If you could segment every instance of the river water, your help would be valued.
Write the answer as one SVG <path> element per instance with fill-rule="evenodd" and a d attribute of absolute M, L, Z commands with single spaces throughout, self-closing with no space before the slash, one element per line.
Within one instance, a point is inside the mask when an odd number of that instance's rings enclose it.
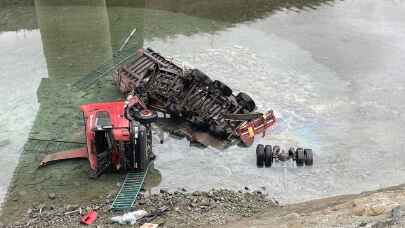
<path fill-rule="evenodd" d="M 97 82 L 96 88 L 85 92 L 71 92 L 69 86 L 112 56 L 132 29 L 138 29 L 131 45 L 150 47 L 187 64 L 197 67 L 214 78 L 225 82 L 236 91 L 245 91 L 255 99 L 259 110 L 274 109 L 279 121 L 268 136 L 257 139 L 251 148 L 232 147 L 225 150 L 191 147 L 187 141 L 168 137 L 163 145 L 156 143 L 154 148 L 157 158 L 154 166 L 159 175 L 153 189 L 166 188 L 173 190 L 184 187 L 190 190 L 217 188 L 241 189 L 246 186 L 252 189 L 263 189 L 284 204 L 340 194 L 355 193 L 405 182 L 405 161 L 403 153 L 405 146 L 405 76 L 405 2 L 401 0 L 359 0 L 333 1 L 311 0 L 304 4 L 300 1 L 229 0 L 223 1 L 129 1 L 65 1 L 37 0 L 21 3 L 12 1 L 0 4 L 0 123 L 3 129 L 0 133 L 0 200 L 9 189 L 8 200 L 3 203 L 9 210 L 19 211 L 22 199 L 35 203 L 32 193 L 45 199 L 49 189 L 61 195 L 69 195 L 77 201 L 96 197 L 116 184 L 120 177 L 113 175 L 105 176 L 96 181 L 88 182 L 85 171 L 88 164 L 84 161 L 59 164 L 44 170 L 35 169 L 42 151 L 23 151 L 28 138 L 55 139 L 81 142 L 79 105 L 86 102 L 112 100 L 120 97 L 109 78 Z M 314 167 L 297 168 L 291 163 L 277 163 L 273 168 L 259 169 L 255 167 L 255 147 L 256 143 L 313 148 L 315 155 Z M 87 193 L 97 185 L 97 192 Z M 14 172 L 14 183 L 9 187 Z"/>

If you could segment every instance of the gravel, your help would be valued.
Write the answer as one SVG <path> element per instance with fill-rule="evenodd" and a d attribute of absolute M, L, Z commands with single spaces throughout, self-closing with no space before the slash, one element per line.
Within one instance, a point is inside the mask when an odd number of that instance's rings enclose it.
<path fill-rule="evenodd" d="M 163 190 L 158 193 L 147 196 L 143 193 L 140 194 L 133 210 L 142 209 L 151 212 L 165 206 L 169 208 L 168 212 L 156 218 L 153 222 L 155 223 L 162 224 L 166 227 L 192 227 L 202 225 L 224 224 L 229 220 L 244 217 L 249 217 L 266 209 L 277 206 L 272 199 L 258 191 L 235 191 L 223 189 L 213 189 L 207 192 L 201 192 L 199 191 L 188 193 L 184 187 L 180 191 L 170 192 Z M 117 212 L 110 209 L 112 201 L 114 200 L 115 194 L 111 193 L 101 200 L 90 202 L 80 205 L 66 205 L 58 206 L 41 204 L 31 208 L 27 208 L 26 214 L 22 216 L 21 220 L 5 227 L 30 227 L 34 226 L 49 227 L 53 227 L 62 225 L 73 226 L 78 226 L 80 219 L 80 213 L 85 214 L 91 210 L 96 210 L 99 215 L 94 225 L 107 225 L 111 224 L 110 217 L 123 214 L 125 212 Z M 57 199 L 51 201 L 56 203 Z"/>

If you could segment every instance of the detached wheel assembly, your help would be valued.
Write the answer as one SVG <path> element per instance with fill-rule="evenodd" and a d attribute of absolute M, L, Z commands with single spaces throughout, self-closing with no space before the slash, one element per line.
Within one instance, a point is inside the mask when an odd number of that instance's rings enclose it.
<path fill-rule="evenodd" d="M 264 145 L 260 144 L 259 144 L 256 149 L 256 153 L 257 163 L 256 161 L 257 167 L 258 167 L 262 168 L 264 164 L 265 154 L 265 149 Z"/>
<path fill-rule="evenodd" d="M 259 144 L 256 149 L 257 167 L 271 167 L 275 161 L 280 161 L 284 162 L 290 160 L 294 160 L 298 167 L 307 166 L 313 166 L 313 154 L 312 149 L 307 149 L 290 147 L 288 151 L 283 150 L 277 145 L 272 146 L 268 145 Z"/>

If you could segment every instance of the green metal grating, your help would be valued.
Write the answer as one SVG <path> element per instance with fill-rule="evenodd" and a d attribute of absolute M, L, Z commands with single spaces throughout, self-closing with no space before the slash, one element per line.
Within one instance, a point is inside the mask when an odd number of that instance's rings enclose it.
<path fill-rule="evenodd" d="M 132 208 L 132 207 L 135 202 L 143 184 L 149 168 L 149 165 L 148 168 L 144 171 L 130 171 L 126 176 L 123 184 L 122 185 L 120 190 L 112 204 L 112 209 L 117 210 L 123 210 Z"/>

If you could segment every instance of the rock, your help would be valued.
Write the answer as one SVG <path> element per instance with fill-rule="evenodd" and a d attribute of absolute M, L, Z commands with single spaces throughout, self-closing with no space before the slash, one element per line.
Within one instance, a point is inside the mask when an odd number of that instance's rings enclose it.
<path fill-rule="evenodd" d="M 377 216 L 383 214 L 385 212 L 385 208 L 384 206 L 380 204 L 381 205 L 373 205 L 367 208 L 369 210 L 366 210 L 366 214 L 369 216 Z"/>
<path fill-rule="evenodd" d="M 29 208 L 27 211 L 28 216 L 29 215 L 32 214 L 33 211 L 32 208 Z"/>
<path fill-rule="evenodd" d="M 167 194 L 168 192 L 168 190 L 166 189 L 160 189 L 160 193 L 163 194 Z"/>
<path fill-rule="evenodd" d="M 207 200 L 201 200 L 203 201 L 199 204 L 202 206 L 208 206 L 206 207 L 210 206 L 210 202 Z"/>
<path fill-rule="evenodd" d="M 181 188 L 181 191 L 186 192 L 188 191 L 184 188 Z"/>
<path fill-rule="evenodd" d="M 145 205 L 146 203 L 147 202 L 143 199 L 137 201 L 139 205 Z"/>
<path fill-rule="evenodd" d="M 54 193 L 49 193 L 48 196 L 48 198 L 52 200 L 56 198 L 56 194 Z"/>
<path fill-rule="evenodd" d="M 258 190 L 255 190 L 253 193 L 257 195 L 262 195 L 262 192 Z"/>
<path fill-rule="evenodd" d="M 369 223 L 362 221 L 364 222 L 362 222 L 357 226 L 359 227 L 363 227 L 367 225 Z"/>
<path fill-rule="evenodd" d="M 355 206 L 354 208 L 353 206 L 352 213 L 356 216 L 363 216 L 365 213 L 365 207 L 363 206 Z"/>
<path fill-rule="evenodd" d="M 201 192 L 197 191 L 196 191 L 192 193 L 192 196 L 201 196 L 202 195 Z"/>
<path fill-rule="evenodd" d="M 300 215 L 297 213 L 292 213 L 285 215 L 284 218 L 286 221 L 296 220 L 300 218 Z"/>

